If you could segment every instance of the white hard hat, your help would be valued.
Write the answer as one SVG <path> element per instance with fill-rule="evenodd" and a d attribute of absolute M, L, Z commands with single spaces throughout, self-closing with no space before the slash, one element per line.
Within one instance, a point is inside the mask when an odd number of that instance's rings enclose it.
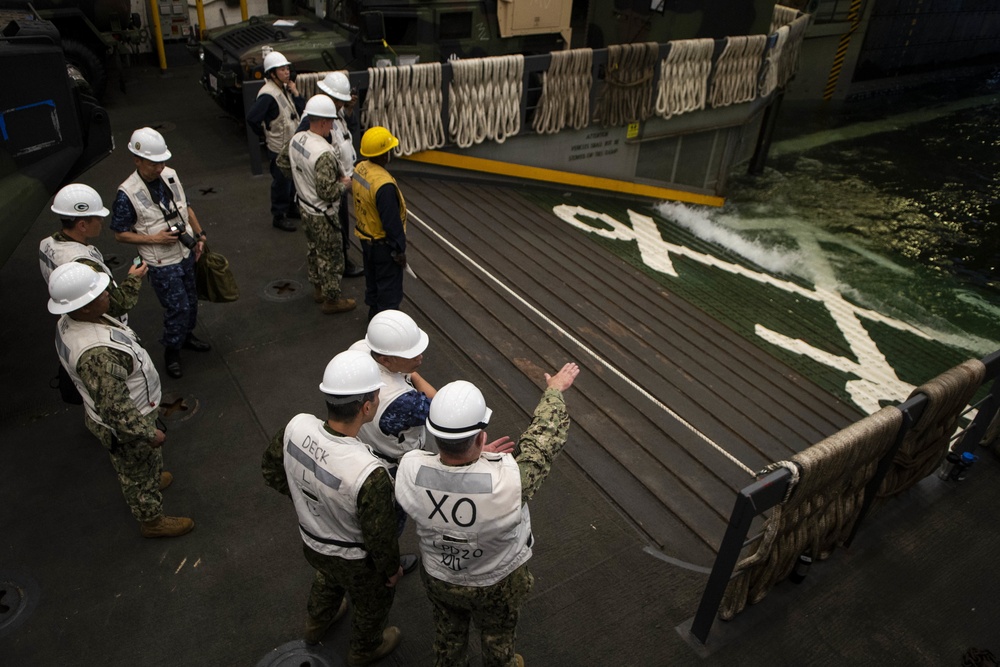
<path fill-rule="evenodd" d="M 338 71 L 327 74 L 317 85 L 322 91 L 334 98 L 341 101 L 350 101 L 352 96 L 349 79 L 344 73 Z"/>
<path fill-rule="evenodd" d="M 128 147 L 131 152 L 139 157 L 144 158 L 153 162 L 165 162 L 171 158 L 171 154 L 167 147 L 163 136 L 157 131 L 151 128 L 144 127 L 134 131 L 131 136 Z"/>
<path fill-rule="evenodd" d="M 427 430 L 436 437 L 448 440 L 456 440 L 476 435 L 488 425 L 492 412 L 485 404 L 485 400 L 480 390 L 470 382 L 459 380 L 447 384 L 438 390 L 431 403 L 426 423 Z"/>
<path fill-rule="evenodd" d="M 286 59 L 280 52 L 272 51 L 264 57 L 263 66 L 265 74 L 274 69 L 285 66 L 290 66 L 291 62 Z"/>
<path fill-rule="evenodd" d="M 368 325 L 365 341 L 373 352 L 408 359 L 415 358 L 427 348 L 429 339 L 426 333 L 418 327 L 412 318 L 403 312 L 396 310 L 379 311 L 373 318 Z"/>
<path fill-rule="evenodd" d="M 48 309 L 51 314 L 62 314 L 72 312 L 87 305 L 103 293 L 110 283 L 110 277 L 105 273 L 94 269 L 87 265 L 74 261 L 58 266 L 51 274 L 49 278 L 49 293 L 51 298 L 48 302 Z"/>
<path fill-rule="evenodd" d="M 347 350 L 335 356 L 327 365 L 319 389 L 330 397 L 358 397 L 385 386 L 381 379 L 378 365 L 368 353 L 356 350 Z"/>
<path fill-rule="evenodd" d="M 61 216 L 71 218 L 97 216 L 104 217 L 110 214 L 108 209 L 104 207 L 102 199 L 96 190 L 86 184 L 74 183 L 66 186 L 59 190 L 55 196 L 51 211 Z"/>
<path fill-rule="evenodd" d="M 311 117 L 322 118 L 335 118 L 339 115 L 337 109 L 333 101 L 326 95 L 319 94 L 311 97 L 307 102 L 304 109 L 304 114 Z"/>
<path fill-rule="evenodd" d="M 370 355 L 371 349 L 368 345 L 365 339 L 360 339 L 351 345 L 348 349 L 353 350 L 360 351 Z"/>

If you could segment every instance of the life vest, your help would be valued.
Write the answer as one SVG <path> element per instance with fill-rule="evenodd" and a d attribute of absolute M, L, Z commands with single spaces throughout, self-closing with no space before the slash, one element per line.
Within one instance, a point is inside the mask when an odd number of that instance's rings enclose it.
<path fill-rule="evenodd" d="M 336 215 L 340 201 L 331 202 L 322 200 L 317 192 L 316 175 L 316 163 L 322 154 L 330 153 L 335 162 L 339 162 L 336 146 L 331 145 L 324 137 L 308 130 L 295 134 L 289 143 L 288 154 L 297 195 L 300 202 L 304 204 L 306 209 L 314 215 Z"/>
<path fill-rule="evenodd" d="M 431 576 L 453 584 L 480 587 L 495 584 L 531 558 L 532 537 L 528 507 L 522 503 L 520 473 L 516 462 L 510 454 L 484 453 L 472 464 L 461 466 L 444 465 L 437 455 L 422 451 L 412 451 L 402 456 L 396 476 L 395 499 L 415 522 L 424 567 Z"/>
<path fill-rule="evenodd" d="M 408 428 L 398 433 L 385 434 L 379 424 L 384 413 L 399 396 L 415 390 L 408 377 L 400 373 L 394 373 L 379 364 L 381 380 L 387 385 L 379 390 L 380 402 L 374 418 L 371 422 L 363 424 L 358 434 L 358 439 L 369 445 L 379 454 L 391 461 L 396 461 L 407 452 L 416 449 L 423 449 L 426 437 L 426 430 L 423 424 Z"/>
<path fill-rule="evenodd" d="M 134 227 L 136 233 L 151 236 L 168 229 L 169 225 L 165 217 L 176 212 L 179 216 L 170 222 L 177 220 L 183 221 L 189 234 L 193 234 L 188 223 L 187 202 L 181 182 L 172 168 L 165 167 L 159 177 L 168 187 L 172 195 L 169 211 L 165 211 L 159 202 L 155 201 L 145 181 L 135 172 L 119 186 L 119 190 L 125 193 L 132 204 L 137 217 Z M 181 243 L 177 242 L 169 245 L 153 244 L 142 244 L 138 246 L 140 257 L 152 267 L 176 264 L 190 255 L 190 250 Z"/>
<path fill-rule="evenodd" d="M 298 518 L 301 536 L 305 544 L 317 552 L 350 560 L 365 559 L 364 539 L 357 517 L 357 501 L 359 492 L 364 482 L 375 469 L 384 466 L 363 443 L 355 438 L 333 435 L 324 428 L 324 422 L 312 415 L 300 413 L 289 422 L 284 431 L 283 459 L 290 492 Z"/>
<path fill-rule="evenodd" d="M 344 175 L 350 178 L 353 174 L 355 164 L 357 160 L 357 156 L 354 147 L 351 133 L 345 120 L 341 114 L 334 121 L 331 133 L 331 141 L 337 146 L 340 166 Z"/>
<path fill-rule="evenodd" d="M 59 232 L 43 239 L 39 246 L 39 257 L 41 273 L 46 284 L 53 270 L 63 264 L 83 259 L 92 261 L 98 264 L 100 268 L 110 279 L 109 288 L 113 290 L 119 288 L 110 269 L 103 260 L 103 256 L 95 246 L 78 242 L 71 239 L 63 240 Z M 127 324 L 128 316 L 124 313 L 118 318 L 123 324 Z"/>
<path fill-rule="evenodd" d="M 106 347 L 127 353 L 132 359 L 132 369 L 125 381 L 132 402 L 140 414 L 144 416 L 159 408 L 161 397 L 160 378 L 148 354 L 140 344 L 134 330 L 105 315 L 100 323 L 84 322 L 73 319 L 67 313 L 58 320 L 55 344 L 60 360 L 83 399 L 87 414 L 96 422 L 114 432 L 113 428 L 103 422 L 96 411 L 94 401 L 76 370 L 82 353 L 96 347 Z"/>
<path fill-rule="evenodd" d="M 356 218 L 355 236 L 363 240 L 377 240 L 386 236 L 378 210 L 376 202 L 376 194 L 383 185 L 390 184 L 396 188 L 399 199 L 401 223 L 405 232 L 407 214 L 404 198 L 395 180 L 386 169 L 366 159 L 357 165 L 352 176 L 354 183 L 352 188 L 354 199 L 354 210 Z"/>
<path fill-rule="evenodd" d="M 269 78 L 258 93 L 257 98 L 263 95 L 269 95 L 276 101 L 279 111 L 278 116 L 269 123 L 264 123 L 265 142 L 268 149 L 274 153 L 279 153 L 293 136 L 300 121 L 299 113 L 289 93 L 281 86 Z"/>

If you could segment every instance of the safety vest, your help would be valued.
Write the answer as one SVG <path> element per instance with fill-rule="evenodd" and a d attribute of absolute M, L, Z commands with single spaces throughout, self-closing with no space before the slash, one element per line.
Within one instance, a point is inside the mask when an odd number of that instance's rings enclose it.
<path fill-rule="evenodd" d="M 158 202 L 154 200 L 147 185 L 136 171 L 119 186 L 119 190 L 125 193 L 132 204 L 137 217 L 134 227 L 136 233 L 151 236 L 168 229 L 167 215 L 175 212 L 179 214 L 170 222 L 181 221 L 187 226 L 187 232 L 193 235 L 188 223 L 187 202 L 183 188 L 175 171 L 171 168 L 165 166 L 159 178 L 170 188 L 173 198 L 169 211 L 165 211 Z M 140 257 L 152 267 L 176 264 L 190 255 L 190 251 L 181 242 L 168 245 L 152 244 L 138 245 Z"/>
<path fill-rule="evenodd" d="M 426 430 L 423 424 L 408 428 L 398 433 L 385 434 L 378 424 L 387 409 L 399 396 L 415 390 L 408 377 L 400 373 L 393 373 L 379 363 L 381 380 L 387 385 L 379 390 L 379 405 L 374 420 L 362 425 L 357 438 L 369 445 L 379 454 L 391 461 L 396 461 L 407 452 L 416 449 L 423 449 L 426 436 Z"/>
<path fill-rule="evenodd" d="M 351 133 L 343 116 L 342 109 L 334 121 L 331 133 L 331 141 L 337 145 L 340 166 L 344 175 L 350 178 L 353 174 L 355 162 L 357 161 L 357 157 L 354 147 Z"/>
<path fill-rule="evenodd" d="M 274 153 L 279 153 L 292 137 L 300 121 L 299 114 L 290 94 L 281 86 L 269 79 L 258 92 L 257 98 L 263 95 L 269 95 L 276 101 L 279 111 L 278 116 L 268 124 L 264 123 L 265 139 L 267 148 Z"/>
<path fill-rule="evenodd" d="M 63 264 L 84 259 L 96 262 L 104 273 L 108 275 L 111 289 L 117 289 L 118 285 L 110 269 L 104 262 L 102 254 L 95 246 L 78 242 L 72 239 L 64 240 L 56 238 L 60 233 L 42 239 L 39 246 L 39 257 L 41 273 L 46 284 L 53 270 Z M 127 324 L 128 318 L 127 314 L 123 314 L 118 318 L 123 324 Z"/>
<path fill-rule="evenodd" d="M 332 145 L 323 137 L 307 129 L 293 136 L 288 148 L 288 154 L 297 195 L 300 202 L 304 204 L 307 211 L 315 215 L 335 216 L 339 208 L 339 200 L 332 202 L 322 200 L 317 192 L 316 173 L 316 164 L 323 153 L 330 153 L 336 164 L 339 160 L 336 147 Z"/>
<path fill-rule="evenodd" d="M 530 558 L 532 542 L 529 510 L 521 501 L 521 481 L 517 463 L 510 454 L 483 453 L 473 464 L 458 466 L 444 465 L 438 455 L 422 451 L 412 451 L 402 456 L 396 476 L 395 487 L 396 500 L 415 522 L 424 567 L 430 575 L 452 584 L 482 587 L 497 583 Z"/>
<path fill-rule="evenodd" d="M 160 378 L 148 354 L 140 344 L 134 330 L 105 315 L 100 323 L 84 322 L 73 319 L 67 313 L 58 320 L 55 344 L 60 360 L 83 399 L 87 414 L 95 421 L 115 433 L 114 429 L 103 422 L 96 411 L 94 401 L 78 374 L 77 366 L 83 353 L 95 347 L 106 347 L 127 353 L 132 359 L 132 370 L 125 380 L 130 399 L 140 414 L 147 415 L 159 407 L 161 396 Z"/>
<path fill-rule="evenodd" d="M 353 191 L 356 222 L 355 235 L 362 240 L 377 240 L 386 236 L 378 211 L 376 201 L 376 194 L 383 185 L 391 183 L 396 189 L 399 199 L 401 221 L 405 232 L 407 215 L 404 198 L 395 180 L 386 169 L 366 159 L 357 165 L 352 176 L 354 182 Z"/>
<path fill-rule="evenodd" d="M 367 553 L 364 547 L 362 531 L 357 519 L 357 500 L 360 489 L 370 474 L 383 465 L 364 444 L 355 438 L 333 435 L 324 428 L 324 422 L 310 414 L 299 414 L 289 422 L 284 431 L 283 459 L 290 492 L 298 518 L 301 536 L 305 544 L 317 552 L 350 560 L 364 559 Z"/>

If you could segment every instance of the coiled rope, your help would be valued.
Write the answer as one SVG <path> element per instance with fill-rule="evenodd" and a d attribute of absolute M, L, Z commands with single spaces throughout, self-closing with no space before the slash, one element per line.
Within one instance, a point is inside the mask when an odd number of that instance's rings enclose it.
<path fill-rule="evenodd" d="M 902 414 L 898 408 L 890 406 L 851 425 L 792 457 L 792 461 L 801 471 L 798 483 L 786 500 L 776 507 L 766 521 L 755 551 L 737 565 L 737 574 L 730 580 L 719 611 L 719 617 L 727 621 L 744 609 L 747 603 L 758 603 L 775 584 L 790 575 L 800 554 L 809 550 L 814 558 L 823 559 L 849 536 L 859 514 L 866 486 L 874 474 L 878 462 L 892 446 L 902 424 Z"/>
<path fill-rule="evenodd" d="M 417 152 L 441 147 L 446 143 L 442 119 L 442 78 L 440 62 L 397 67 L 369 68 L 369 87 L 361 118 L 364 127 L 383 126 L 390 130 L 401 142 L 395 152 L 399 155 L 410 155 Z"/>
<path fill-rule="evenodd" d="M 719 57 L 711 84 L 710 101 L 712 107 L 717 108 L 754 100 L 757 92 L 757 76 L 767 39 L 767 35 L 727 36 L 725 49 Z"/>
<path fill-rule="evenodd" d="M 453 80 L 449 87 L 449 139 L 458 146 L 464 148 L 481 143 L 488 138 L 502 144 L 508 136 L 518 134 L 521 120 L 520 105 L 523 83 L 524 55 L 517 55 L 451 61 Z"/>
<path fill-rule="evenodd" d="M 551 62 L 547 72 L 542 74 L 542 92 L 533 119 L 532 126 L 535 132 L 541 134 L 551 134 L 559 132 L 562 128 L 568 125 L 575 129 L 581 129 L 589 125 L 590 91 L 592 84 L 592 73 L 593 53 L 592 49 L 584 48 L 567 51 L 553 52 Z"/>
<path fill-rule="evenodd" d="M 778 86 L 785 86 L 795 73 L 799 63 L 799 56 L 809 22 L 809 15 L 802 14 L 788 25 L 789 35 L 779 62 Z"/>
<path fill-rule="evenodd" d="M 658 56 L 658 44 L 654 42 L 614 45 L 608 46 L 608 62 L 603 86 L 599 94 L 594 118 L 605 126 L 618 126 L 648 119 L 652 114 L 653 109 L 652 96 L 652 83 L 654 71 Z"/>
<path fill-rule="evenodd" d="M 768 34 L 772 34 L 780 28 L 793 22 L 800 14 L 799 10 L 789 7 L 775 4 L 772 14 L 772 19 Z"/>
<path fill-rule="evenodd" d="M 710 38 L 703 39 L 681 40 L 671 42 L 668 56 L 660 62 L 660 77 L 655 108 L 657 115 L 665 119 L 681 114 L 704 109 L 707 96 L 709 77 L 711 73 L 715 40 Z"/>
<path fill-rule="evenodd" d="M 896 495 L 910 488 L 933 471 L 946 453 L 958 425 L 959 417 L 985 378 L 985 367 L 980 360 L 970 360 L 945 372 L 914 390 L 910 397 L 920 394 L 927 396 L 928 402 L 918 422 L 909 430 L 897 452 L 878 492 L 878 499 L 882 499 Z"/>
<path fill-rule="evenodd" d="M 780 64 L 783 59 L 783 51 L 789 37 L 789 27 L 783 26 L 777 30 L 775 44 L 764 59 L 763 70 L 760 80 L 760 85 L 759 96 L 764 97 L 769 95 L 780 85 L 779 81 L 780 75 Z"/>

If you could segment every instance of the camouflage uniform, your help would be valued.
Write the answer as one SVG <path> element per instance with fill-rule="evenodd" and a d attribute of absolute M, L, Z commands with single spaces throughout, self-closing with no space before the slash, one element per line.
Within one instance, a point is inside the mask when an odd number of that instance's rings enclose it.
<path fill-rule="evenodd" d="M 132 361 L 127 354 L 105 347 L 97 347 L 84 352 L 77 365 L 77 371 L 94 403 L 96 412 L 107 427 L 86 416 L 85 421 L 87 427 L 108 451 L 125 499 L 136 519 L 141 522 L 153 520 L 162 515 L 162 496 L 159 486 L 163 463 L 161 448 L 150 445 L 156 434 L 156 411 L 144 416 L 139 413 L 130 397 L 124 379 L 131 370 Z"/>
<path fill-rule="evenodd" d="M 327 300 L 338 300 L 341 295 L 341 280 L 343 275 L 345 260 L 338 204 L 342 205 L 346 186 L 338 180 L 342 174 L 334 153 L 324 153 L 314 162 L 316 194 L 324 201 L 333 204 L 324 215 L 303 204 L 300 208 L 307 244 L 308 280 L 320 290 Z M 292 179 L 292 168 L 289 156 L 289 144 L 286 144 L 277 158 L 277 166 Z"/>
<path fill-rule="evenodd" d="M 357 501 L 357 514 L 368 556 L 360 560 L 350 560 L 316 552 L 307 545 L 303 545 L 304 557 L 316 571 L 307 606 L 307 614 L 318 623 L 328 622 L 337 612 L 345 594 L 349 594 L 353 605 L 350 650 L 357 655 L 368 655 L 382 644 L 382 635 L 394 597 L 395 589 L 385 586 L 388 579 L 397 573 L 399 566 L 399 553 L 396 535 L 396 516 L 393 503 L 392 481 L 384 467 L 376 468 L 362 484 Z M 267 485 L 286 495 L 290 494 L 284 463 L 285 431 L 283 427 L 274 437 L 263 455 L 262 472 Z M 343 436 L 326 427 L 334 435 Z"/>
<path fill-rule="evenodd" d="M 137 304 L 141 288 L 141 278 L 136 275 L 128 275 L 122 283 L 118 284 L 112 275 L 108 275 L 112 280 L 108 290 L 110 298 L 109 315 L 118 318 L 126 314 Z M 50 236 L 56 243 L 80 243 L 60 230 Z M 84 258 L 74 260 L 90 267 L 99 272 L 104 272 L 104 267 L 99 263 L 93 260 Z"/>
<path fill-rule="evenodd" d="M 466 586 L 449 583 L 429 574 L 422 568 L 421 577 L 432 605 L 435 625 L 435 663 L 437 667 L 464 666 L 468 664 L 467 653 L 469 622 L 474 621 L 480 632 L 484 667 L 508 667 L 516 665 L 514 645 L 520 606 L 531 591 L 533 579 L 525 563 L 495 584 L 484 586 Z M 518 440 L 516 459 L 520 475 L 522 504 L 530 500 L 550 472 L 552 463 L 566 442 L 570 421 L 561 391 L 550 387 L 544 393 L 535 410 L 532 422 Z"/>

